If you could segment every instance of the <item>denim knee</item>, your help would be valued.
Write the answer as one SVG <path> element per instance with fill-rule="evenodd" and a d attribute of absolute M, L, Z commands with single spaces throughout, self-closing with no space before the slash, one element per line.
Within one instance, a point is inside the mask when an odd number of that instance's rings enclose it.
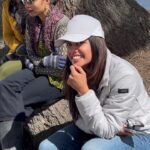
<path fill-rule="evenodd" d="M 39 150 L 58 150 L 56 146 L 51 142 L 47 139 L 43 141 L 42 141 L 39 146 Z"/>
<path fill-rule="evenodd" d="M 94 138 L 88 141 L 82 146 L 81 150 L 105 150 L 103 149 L 108 150 L 112 150 L 112 147 L 110 145 L 110 141 L 106 139 L 98 138 Z"/>
<path fill-rule="evenodd" d="M 82 146 L 81 150 L 101 150 L 99 146 L 97 148 L 97 145 L 94 139 L 88 141 Z"/>

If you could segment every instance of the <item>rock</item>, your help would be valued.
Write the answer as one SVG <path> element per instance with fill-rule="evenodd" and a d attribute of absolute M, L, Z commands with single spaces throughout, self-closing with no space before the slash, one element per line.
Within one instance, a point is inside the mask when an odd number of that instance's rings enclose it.
<path fill-rule="evenodd" d="M 76 10 L 78 7 L 81 0 L 58 0 L 57 4 L 56 4 L 62 11 L 62 12 L 70 18 L 72 18 L 75 14 Z"/>
<path fill-rule="evenodd" d="M 40 141 L 44 139 L 57 130 L 61 128 L 66 125 L 72 121 L 72 117 L 71 117 L 68 104 L 66 100 L 63 99 L 58 102 L 54 104 L 51 106 L 43 108 L 36 110 L 36 112 L 32 115 L 34 116 L 28 119 L 26 124 L 25 129 L 29 134 L 34 146 L 37 147 Z"/>
<path fill-rule="evenodd" d="M 1 38 L 0 41 L 0 49 L 4 48 L 4 42 Z"/>

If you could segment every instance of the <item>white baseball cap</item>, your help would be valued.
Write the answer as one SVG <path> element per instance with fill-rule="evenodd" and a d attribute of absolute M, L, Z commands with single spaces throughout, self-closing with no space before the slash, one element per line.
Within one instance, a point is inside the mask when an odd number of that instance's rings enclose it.
<path fill-rule="evenodd" d="M 77 15 L 75 16 L 68 22 L 67 29 L 66 33 L 61 37 L 55 41 L 55 46 L 58 47 L 59 47 L 67 41 L 72 42 L 81 42 L 87 39 L 92 36 L 97 36 L 103 38 L 104 38 L 104 32 L 102 28 L 101 23 L 96 19 L 90 16 L 86 15 Z"/>

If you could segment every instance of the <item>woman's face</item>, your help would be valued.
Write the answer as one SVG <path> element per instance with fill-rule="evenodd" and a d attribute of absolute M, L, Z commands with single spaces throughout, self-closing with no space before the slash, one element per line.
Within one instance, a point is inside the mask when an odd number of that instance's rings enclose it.
<path fill-rule="evenodd" d="M 39 16 L 43 14 L 44 14 L 48 1 L 46 0 L 24 0 L 24 4 L 27 11 L 30 16 Z"/>
<path fill-rule="evenodd" d="M 90 40 L 88 40 L 78 43 L 67 42 L 68 56 L 68 57 L 72 63 L 73 64 L 75 64 L 82 67 L 90 63 L 92 59 L 92 54 L 91 47 L 89 41 Z"/>

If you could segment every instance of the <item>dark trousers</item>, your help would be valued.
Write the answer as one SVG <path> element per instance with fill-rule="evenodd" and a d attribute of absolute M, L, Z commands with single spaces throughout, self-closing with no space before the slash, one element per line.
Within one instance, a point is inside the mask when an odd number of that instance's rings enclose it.
<path fill-rule="evenodd" d="M 50 84 L 47 77 L 45 76 L 40 76 L 36 77 L 31 70 L 26 69 L 22 70 L 17 73 L 10 76 L 4 80 L 0 81 L 0 121 L 12 120 L 13 119 L 20 120 L 24 119 L 26 115 L 30 115 L 26 113 L 26 108 L 27 108 L 35 104 L 42 104 L 47 103 L 51 104 L 53 103 L 60 98 L 63 97 L 63 92 Z"/>

